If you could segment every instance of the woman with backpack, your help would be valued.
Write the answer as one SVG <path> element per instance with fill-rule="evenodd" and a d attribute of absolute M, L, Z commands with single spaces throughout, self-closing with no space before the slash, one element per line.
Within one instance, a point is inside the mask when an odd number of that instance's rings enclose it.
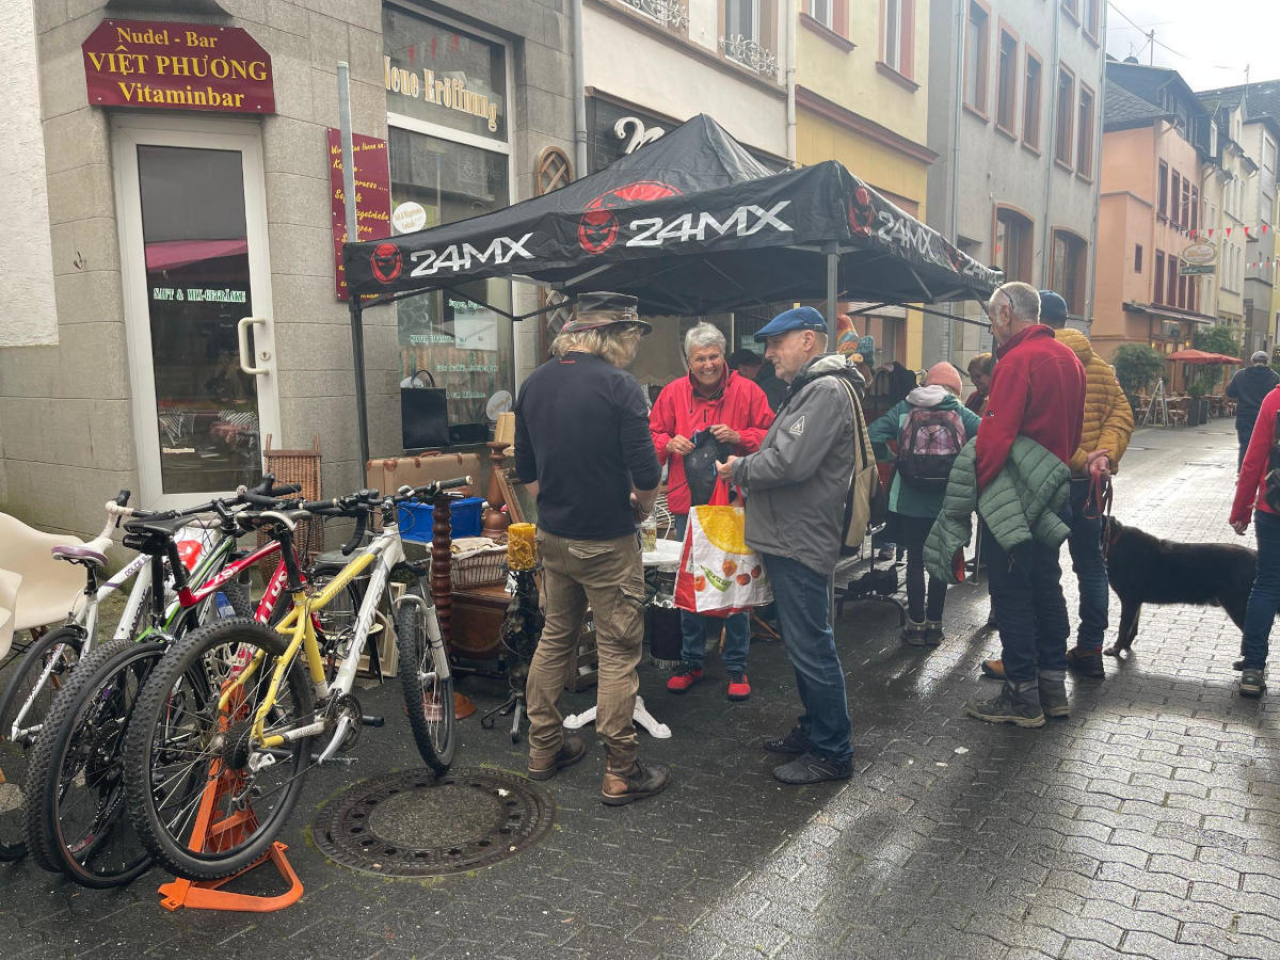
<path fill-rule="evenodd" d="M 868 427 L 879 460 L 888 460 L 887 442 L 896 442 L 895 470 L 887 506 L 897 526 L 899 542 L 906 546 L 907 564 L 908 623 L 902 634 L 904 641 L 913 646 L 937 646 L 944 638 L 941 621 L 947 584 L 930 576 L 926 595 L 923 546 L 929 532 L 940 511 L 951 468 L 962 446 L 977 434 L 980 418 L 959 402 L 962 384 L 959 372 L 948 362 L 939 362 L 928 371 L 925 382 Z"/>

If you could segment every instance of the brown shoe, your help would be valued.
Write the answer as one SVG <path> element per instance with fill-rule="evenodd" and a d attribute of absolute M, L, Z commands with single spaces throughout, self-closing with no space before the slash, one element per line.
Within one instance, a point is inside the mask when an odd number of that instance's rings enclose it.
<path fill-rule="evenodd" d="M 1005 674 L 1002 661 L 1001 659 L 989 659 L 982 662 L 981 667 L 981 671 L 984 677 L 992 679 L 1005 680 Z"/>
<path fill-rule="evenodd" d="M 536 768 L 530 763 L 528 770 L 528 775 L 532 780 L 543 781 L 549 780 L 555 776 L 560 769 L 567 767 L 581 760 L 586 751 L 585 742 L 579 736 L 565 736 L 560 749 L 550 766 L 543 768 Z"/>
<path fill-rule="evenodd" d="M 655 795 L 665 789 L 670 783 L 669 769 L 663 764 L 645 764 L 637 760 L 629 773 L 624 774 L 607 771 L 602 783 L 601 794 L 602 802 L 607 805 L 624 805 L 634 801 Z"/>

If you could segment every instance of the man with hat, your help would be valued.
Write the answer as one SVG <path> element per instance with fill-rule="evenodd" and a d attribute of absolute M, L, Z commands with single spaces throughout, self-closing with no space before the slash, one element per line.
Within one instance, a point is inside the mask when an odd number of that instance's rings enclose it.
<path fill-rule="evenodd" d="M 661 474 L 648 428 L 648 409 L 640 384 L 626 370 L 650 325 L 638 318 L 636 298 L 612 293 L 593 293 L 579 296 L 573 321 L 566 323 L 550 348 L 554 357 L 527 377 L 516 404 L 515 466 L 517 475 L 537 498 L 539 521 L 538 544 L 544 572 L 547 621 L 530 667 L 525 689 L 530 726 L 529 776 L 543 781 L 582 758 L 586 749 L 581 737 L 565 735 L 557 701 L 568 677 L 571 657 L 588 605 L 594 616 L 599 664 L 596 729 L 605 746 L 607 763 L 600 796 L 606 805 L 620 805 L 657 794 L 669 784 L 669 771 L 662 765 L 640 762 L 633 719 L 643 638 L 644 576 L 636 524 L 652 511 Z"/>
<path fill-rule="evenodd" d="M 837 653 L 831 622 L 832 576 L 843 538 L 844 509 L 855 464 L 856 422 L 843 377 L 860 392 L 864 380 L 842 354 L 827 354 L 827 325 L 818 310 L 805 306 L 780 313 L 754 336 L 767 344 L 766 356 L 790 388 L 758 451 L 717 464 L 720 475 L 735 482 L 746 494 L 745 537 L 747 544 L 760 553 L 773 589 L 783 642 L 792 661 L 804 711 L 793 731 L 763 744 L 767 751 L 795 756 L 774 770 L 775 778 L 793 785 L 849 778 L 851 771 L 851 730 L 844 673 Z"/>
<path fill-rule="evenodd" d="M 1268 354 L 1261 350 L 1252 354 L 1251 365 L 1234 374 L 1225 395 L 1237 401 L 1235 425 L 1238 439 L 1238 471 L 1242 463 L 1264 398 L 1280 381 L 1280 375 L 1270 368 Z"/>

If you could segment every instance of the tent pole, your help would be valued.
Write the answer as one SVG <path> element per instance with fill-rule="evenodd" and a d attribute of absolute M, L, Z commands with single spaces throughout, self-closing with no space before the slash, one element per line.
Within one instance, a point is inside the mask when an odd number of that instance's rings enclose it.
<path fill-rule="evenodd" d="M 831 244 L 826 255 L 826 316 L 830 349 L 834 350 L 836 341 L 838 280 L 838 273 L 839 257 L 837 245 Z"/>
<path fill-rule="evenodd" d="M 343 172 L 343 187 L 347 242 L 358 242 L 359 238 L 355 193 L 355 177 L 349 82 L 349 67 L 347 62 L 341 60 L 337 66 L 339 117 Z M 359 296 L 348 289 L 348 301 L 350 314 L 357 416 L 357 430 L 362 472 L 369 459 L 368 422 L 361 301 Z"/>

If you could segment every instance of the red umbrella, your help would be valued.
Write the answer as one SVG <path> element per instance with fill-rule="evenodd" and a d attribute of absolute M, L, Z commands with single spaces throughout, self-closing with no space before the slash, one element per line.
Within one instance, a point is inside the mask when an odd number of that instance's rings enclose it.
<path fill-rule="evenodd" d="M 1210 365 L 1215 364 L 1239 364 L 1244 362 L 1236 358 L 1220 354 L 1207 352 L 1188 348 L 1167 355 L 1166 359 L 1172 361 L 1180 361 L 1190 364 Z"/>

